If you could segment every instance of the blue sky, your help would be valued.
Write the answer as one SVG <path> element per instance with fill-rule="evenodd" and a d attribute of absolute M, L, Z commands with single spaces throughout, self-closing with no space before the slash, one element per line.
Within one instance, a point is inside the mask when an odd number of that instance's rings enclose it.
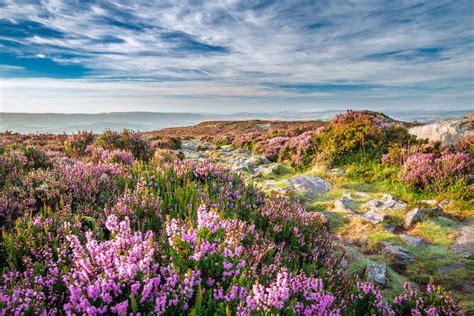
<path fill-rule="evenodd" d="M 222 112 L 339 109 L 347 108 L 441 110 L 474 109 L 474 0 L 404 1 L 241 1 L 225 0 L 203 1 L 121 1 L 62 1 L 58 0 L 42 1 L 0 0 L 0 112 L 107 112 L 111 111 Z"/>

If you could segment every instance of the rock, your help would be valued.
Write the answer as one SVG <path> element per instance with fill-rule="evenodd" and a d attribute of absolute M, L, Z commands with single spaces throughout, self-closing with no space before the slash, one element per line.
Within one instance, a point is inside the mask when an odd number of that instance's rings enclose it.
<path fill-rule="evenodd" d="M 474 257 L 474 227 L 468 226 L 464 226 L 461 231 L 460 236 L 456 240 L 452 247 L 452 251 L 457 255 L 464 258 L 470 259 Z"/>
<path fill-rule="evenodd" d="M 391 195 L 385 193 L 382 200 L 371 200 L 365 203 L 364 206 L 365 207 L 370 210 L 390 210 L 402 208 L 407 206 L 407 203 L 404 202 Z"/>
<path fill-rule="evenodd" d="M 375 263 L 367 265 L 366 272 L 366 280 L 369 281 L 373 282 L 377 285 L 383 288 L 386 286 L 387 276 L 387 267 L 385 263 Z"/>
<path fill-rule="evenodd" d="M 416 208 L 410 211 L 406 214 L 404 222 L 405 228 L 409 228 L 413 226 L 416 223 L 421 221 L 425 218 L 425 214 L 423 212 L 420 208 Z"/>
<path fill-rule="evenodd" d="M 369 195 L 368 193 L 364 192 L 356 192 L 355 195 L 359 197 L 368 197 Z"/>
<path fill-rule="evenodd" d="M 465 219 L 464 224 L 470 226 L 474 226 L 474 216 L 470 216 L 469 218 Z"/>
<path fill-rule="evenodd" d="M 352 205 L 353 203 L 351 199 L 346 196 L 341 197 L 343 198 L 337 200 L 334 202 L 334 206 L 335 210 L 350 212 L 354 211 L 353 210 L 353 206 Z"/>
<path fill-rule="evenodd" d="M 304 175 L 300 175 L 289 179 L 288 182 L 294 190 L 299 191 L 305 194 L 310 198 L 314 197 L 314 196 L 328 192 L 332 187 L 330 184 L 320 177 Z"/>
<path fill-rule="evenodd" d="M 468 268 L 467 267 L 465 264 L 459 263 L 455 263 L 444 266 L 443 266 L 437 269 L 437 272 L 442 275 L 449 273 L 453 271 L 463 269 L 463 270 Z"/>
<path fill-rule="evenodd" d="M 474 135 L 474 121 L 472 117 L 466 116 L 466 117 L 448 120 L 439 121 L 429 124 L 413 127 L 408 130 L 409 133 L 423 139 L 427 139 L 431 141 L 439 141 L 443 146 L 448 145 L 455 145 L 463 138 L 470 135 Z"/>
<path fill-rule="evenodd" d="M 399 246 L 386 242 L 381 242 L 384 246 L 383 251 L 382 251 L 385 256 L 390 259 L 392 268 L 397 271 L 404 271 L 408 265 L 414 262 L 415 258 L 407 251 L 403 248 Z"/>
<path fill-rule="evenodd" d="M 413 247 L 419 248 L 426 247 L 427 245 L 426 241 L 423 240 L 423 239 L 416 237 L 403 234 L 399 237 L 409 245 Z"/>
<path fill-rule="evenodd" d="M 327 174 L 332 175 L 341 175 L 345 174 L 345 170 L 343 169 L 338 168 L 335 168 L 327 170 Z"/>
<path fill-rule="evenodd" d="M 424 212 L 426 216 L 431 217 L 435 217 L 442 216 L 444 213 L 443 209 L 441 207 L 437 206 L 435 207 L 431 207 L 423 208 L 423 212 Z"/>
<path fill-rule="evenodd" d="M 390 218 L 389 215 L 383 213 L 377 210 L 373 210 L 369 211 L 360 217 L 371 222 L 375 224 L 379 224 L 384 222 L 388 220 Z"/>

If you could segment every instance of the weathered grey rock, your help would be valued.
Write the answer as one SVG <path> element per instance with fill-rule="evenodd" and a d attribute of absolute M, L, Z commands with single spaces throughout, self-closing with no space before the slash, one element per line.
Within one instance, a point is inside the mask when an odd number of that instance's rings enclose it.
<path fill-rule="evenodd" d="M 382 223 L 386 221 L 390 218 L 389 215 L 385 214 L 380 211 L 376 210 L 370 210 L 360 217 L 371 222 L 375 224 L 379 224 Z"/>
<path fill-rule="evenodd" d="M 461 230 L 461 232 L 459 236 L 456 240 L 452 247 L 452 251 L 457 255 L 461 257 L 470 259 L 474 257 L 474 227 L 468 226 L 464 226 Z"/>
<path fill-rule="evenodd" d="M 367 265 L 366 272 L 366 280 L 369 281 L 373 282 L 377 285 L 383 288 L 386 286 L 387 276 L 387 267 L 385 263 L 375 263 Z"/>
<path fill-rule="evenodd" d="M 406 203 L 391 195 L 387 194 L 385 194 L 382 200 L 371 200 L 365 203 L 364 207 L 370 210 L 379 210 L 377 211 L 386 210 L 390 210 L 402 208 L 407 206 L 407 203 Z"/>
<path fill-rule="evenodd" d="M 433 199 L 429 200 L 421 200 L 420 202 L 427 204 L 433 207 L 435 207 L 438 203 L 438 201 Z"/>
<path fill-rule="evenodd" d="M 300 175 L 289 179 L 288 182 L 294 190 L 301 192 L 305 194 L 311 198 L 317 195 L 325 193 L 331 190 L 332 186 L 326 181 L 320 177 L 304 175 Z"/>
<path fill-rule="evenodd" d="M 359 191 L 355 193 L 356 196 L 363 197 L 368 197 L 369 195 L 368 193 Z"/>
<path fill-rule="evenodd" d="M 407 213 L 405 217 L 404 224 L 406 228 L 410 228 L 411 227 L 418 222 L 422 221 L 425 217 L 425 215 L 421 209 L 419 208 L 415 208 Z"/>
<path fill-rule="evenodd" d="M 465 264 L 459 263 L 454 263 L 444 266 L 443 266 L 437 269 L 437 272 L 442 275 L 449 273 L 456 270 L 467 269 L 467 267 Z"/>
<path fill-rule="evenodd" d="M 345 170 L 343 169 L 338 168 L 335 168 L 327 170 L 327 174 L 334 175 L 341 175 L 345 174 Z"/>
<path fill-rule="evenodd" d="M 448 120 L 439 121 L 429 124 L 410 128 L 409 133 L 423 139 L 427 139 L 433 141 L 440 141 L 442 145 L 453 145 L 458 143 L 463 138 L 469 135 L 474 135 L 474 121 L 471 113 L 471 115 L 466 116 L 466 117 Z"/>
<path fill-rule="evenodd" d="M 414 262 L 415 258 L 407 251 L 403 248 L 399 246 L 389 243 L 383 242 L 384 247 L 382 252 L 386 257 L 390 259 L 391 265 L 395 270 L 400 271 L 404 271 L 408 265 Z"/>
<path fill-rule="evenodd" d="M 411 246 L 414 247 L 420 248 L 425 247 L 427 246 L 427 242 L 420 238 L 403 234 L 399 237 L 406 243 Z"/>
<path fill-rule="evenodd" d="M 351 212 L 353 211 L 353 203 L 351 199 L 346 196 L 343 196 L 342 198 L 335 201 L 334 203 L 334 207 L 336 211 L 340 211 Z"/>
<path fill-rule="evenodd" d="M 470 217 L 466 219 L 463 223 L 466 225 L 470 226 L 474 226 L 474 216 L 470 216 Z"/>

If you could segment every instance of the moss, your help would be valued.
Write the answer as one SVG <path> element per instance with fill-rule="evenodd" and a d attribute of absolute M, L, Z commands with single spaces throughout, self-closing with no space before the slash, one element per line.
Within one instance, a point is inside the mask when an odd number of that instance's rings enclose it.
<path fill-rule="evenodd" d="M 370 252 L 376 252 L 380 251 L 382 246 L 382 242 L 388 242 L 400 244 L 402 243 L 402 241 L 399 236 L 393 233 L 385 231 L 375 231 L 377 232 L 369 233 L 367 236 L 367 243 L 365 247 L 366 250 Z"/>

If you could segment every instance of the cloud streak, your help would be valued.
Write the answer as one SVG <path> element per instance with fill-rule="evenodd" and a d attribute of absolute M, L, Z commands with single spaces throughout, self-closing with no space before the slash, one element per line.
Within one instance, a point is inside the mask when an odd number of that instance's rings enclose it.
<path fill-rule="evenodd" d="M 375 102 L 411 106 L 417 102 L 430 107 L 453 105 L 466 108 L 473 107 L 473 16 L 474 4 L 470 1 L 355 1 L 342 4 L 331 1 L 144 1 L 82 2 L 78 4 L 66 1 L 21 1 L 5 0 L 0 7 L 0 74 L 3 88 L 2 111 L 26 110 L 38 104 L 35 98 L 54 104 L 57 99 L 66 100 L 64 112 L 80 112 L 80 102 L 91 97 L 79 87 L 99 87 L 95 91 L 105 105 L 126 97 L 125 109 L 133 110 L 135 106 L 160 111 L 167 101 L 175 107 L 188 109 L 192 103 L 200 110 L 222 110 L 221 102 L 225 101 L 228 107 L 260 104 L 263 110 L 272 110 L 272 104 L 284 104 L 303 107 L 340 105 L 353 99 L 352 104 L 375 106 Z M 30 85 L 44 87 L 34 95 L 27 94 Z M 189 102 L 193 95 L 198 101 Z"/>

